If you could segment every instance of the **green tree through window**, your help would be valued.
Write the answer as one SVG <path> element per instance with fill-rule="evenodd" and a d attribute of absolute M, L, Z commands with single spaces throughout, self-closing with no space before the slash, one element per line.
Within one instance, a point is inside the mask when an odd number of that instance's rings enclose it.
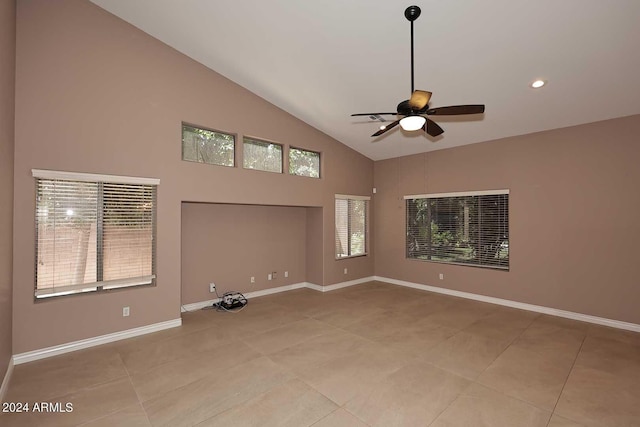
<path fill-rule="evenodd" d="M 406 233 L 406 258 L 451 263 L 457 263 L 508 269 L 509 265 L 509 193 L 436 197 L 429 196 L 406 199 L 407 224 Z"/>
<path fill-rule="evenodd" d="M 234 159 L 235 139 L 234 135 L 214 131 L 200 128 L 183 123 L 182 128 L 182 159 L 188 161 L 234 167 Z"/>

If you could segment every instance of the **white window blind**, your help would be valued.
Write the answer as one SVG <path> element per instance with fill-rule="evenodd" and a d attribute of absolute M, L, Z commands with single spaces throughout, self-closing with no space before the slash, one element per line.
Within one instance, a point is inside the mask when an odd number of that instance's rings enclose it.
<path fill-rule="evenodd" d="M 36 212 L 36 283 L 35 296 L 39 298 L 154 283 L 155 274 L 155 231 L 156 187 L 154 183 L 120 183 L 98 181 L 102 176 L 82 174 L 76 176 L 87 181 L 40 177 L 37 176 L 55 176 L 55 172 L 35 171 L 37 191 Z M 152 182 L 154 180 L 131 178 L 141 182 Z M 74 175 L 65 172 L 66 178 Z"/>
<path fill-rule="evenodd" d="M 357 196 L 336 195 L 335 204 L 335 242 L 336 258 L 342 258 L 365 255 L 367 254 L 367 246 L 369 197 Z"/>
<path fill-rule="evenodd" d="M 448 263 L 473 265 L 503 269 L 509 269 L 509 194 L 507 190 L 497 190 L 469 193 L 457 193 L 411 196 L 406 196 L 406 213 L 407 217 L 406 238 L 406 252 L 407 258 Z"/>

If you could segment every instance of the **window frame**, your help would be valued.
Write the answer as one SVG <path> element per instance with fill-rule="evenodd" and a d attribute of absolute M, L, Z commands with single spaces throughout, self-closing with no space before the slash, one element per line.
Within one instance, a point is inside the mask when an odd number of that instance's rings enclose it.
<path fill-rule="evenodd" d="M 323 161 L 322 160 L 322 152 L 298 147 L 294 146 L 289 146 L 288 155 L 288 171 L 289 175 L 309 178 L 316 179 L 320 179 L 323 177 L 322 170 Z M 317 154 L 318 158 L 318 176 L 316 177 L 308 175 L 303 175 L 297 174 L 292 172 L 291 167 L 292 166 L 291 161 L 291 150 L 295 150 L 310 153 Z"/>
<path fill-rule="evenodd" d="M 341 260 L 367 256 L 369 255 L 369 245 L 370 209 L 371 197 L 369 196 L 346 195 L 342 194 L 335 194 L 334 209 L 334 216 L 337 208 L 336 203 L 339 200 L 347 200 L 347 241 L 348 255 L 342 256 L 337 255 L 335 246 L 334 249 L 335 261 Z M 353 201 L 365 201 L 364 222 L 364 252 L 355 255 L 351 254 L 351 219 L 349 216 L 349 204 Z M 336 235 L 338 234 L 337 223 L 337 215 L 334 218 L 334 231 Z"/>
<path fill-rule="evenodd" d="M 510 252 L 509 219 L 510 214 L 509 205 L 509 197 L 510 191 L 506 189 L 498 190 L 486 190 L 465 192 L 443 193 L 439 193 L 404 196 L 405 204 L 405 259 L 419 261 L 453 265 L 485 268 L 502 271 L 509 271 L 510 267 Z M 507 264 L 504 266 L 494 264 L 482 263 L 482 258 L 476 263 L 467 262 L 426 259 L 410 256 L 409 241 L 409 214 L 410 216 L 408 200 L 433 199 L 462 198 L 471 197 L 483 197 L 500 196 L 506 195 L 506 223 L 499 224 L 506 228 L 507 256 Z M 488 234 L 492 230 L 483 230 Z"/>
<path fill-rule="evenodd" d="M 54 300 L 60 297 L 69 297 L 81 295 L 98 294 L 134 288 L 155 287 L 157 278 L 157 255 L 156 244 L 157 228 L 157 188 L 160 183 L 160 179 L 152 178 L 121 176 L 32 169 L 32 175 L 35 180 L 35 202 L 34 217 L 35 231 L 34 254 L 34 298 L 35 302 Z M 97 258 L 104 255 L 104 247 L 96 248 L 96 282 L 69 285 L 53 286 L 51 292 L 38 288 L 39 234 L 38 203 L 38 188 L 40 180 L 51 181 L 64 181 L 78 183 L 96 183 L 99 193 L 96 209 L 96 244 L 99 246 L 103 244 L 102 240 L 104 236 L 100 230 L 104 227 L 104 218 L 105 206 L 101 196 L 104 186 L 116 184 L 148 186 L 152 187 L 151 226 L 151 271 L 149 275 L 108 280 L 98 280 L 104 273 L 103 262 Z M 98 271 L 101 266 L 103 271 Z"/>
<path fill-rule="evenodd" d="M 243 146 L 242 157 L 242 165 L 243 169 L 248 170 L 267 172 L 273 173 L 284 174 L 284 166 L 285 162 L 284 155 L 285 149 L 284 144 L 279 143 L 259 138 L 243 135 L 242 142 Z M 247 167 L 245 164 L 246 157 L 245 154 L 245 144 L 247 144 L 247 141 L 260 144 L 272 145 L 280 147 L 280 171 L 275 171 L 264 169 Z"/>
<path fill-rule="evenodd" d="M 237 163 L 236 159 L 237 155 L 237 134 L 214 129 L 198 125 L 193 124 L 188 122 L 181 122 L 181 160 L 192 163 L 233 168 L 235 168 Z M 184 127 L 188 127 L 204 131 L 211 132 L 232 137 L 233 141 L 233 145 L 232 164 L 228 165 L 219 163 L 213 163 L 202 161 L 195 160 L 185 159 L 184 154 Z"/>

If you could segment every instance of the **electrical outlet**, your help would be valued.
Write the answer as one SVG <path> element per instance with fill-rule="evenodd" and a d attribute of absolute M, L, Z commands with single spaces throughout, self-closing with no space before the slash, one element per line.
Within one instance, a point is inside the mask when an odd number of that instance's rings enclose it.
<path fill-rule="evenodd" d="M 250 283 L 253 283 L 251 284 L 255 283 L 255 277 L 253 276 L 251 276 L 250 281 Z"/>
<path fill-rule="evenodd" d="M 284 277 L 287 278 L 289 277 L 289 272 L 287 271 L 284 272 Z"/>
<path fill-rule="evenodd" d="M 439 274 L 439 279 L 442 280 L 444 279 L 444 274 L 442 273 Z"/>
<path fill-rule="evenodd" d="M 122 310 L 122 316 L 124 317 L 128 317 L 130 314 L 130 307 L 128 306 L 124 306 Z"/>
<path fill-rule="evenodd" d="M 270 282 L 272 279 L 272 275 L 270 272 L 267 277 L 267 278 Z"/>
<path fill-rule="evenodd" d="M 210 283 L 209 286 L 209 292 L 212 293 L 216 292 L 216 287 L 214 283 Z"/>
<path fill-rule="evenodd" d="M 275 281 L 277 278 L 277 272 L 273 272 L 272 275 L 272 277 Z"/>
<path fill-rule="evenodd" d="M 344 268 L 344 273 L 345 275 L 348 274 L 348 268 Z"/>

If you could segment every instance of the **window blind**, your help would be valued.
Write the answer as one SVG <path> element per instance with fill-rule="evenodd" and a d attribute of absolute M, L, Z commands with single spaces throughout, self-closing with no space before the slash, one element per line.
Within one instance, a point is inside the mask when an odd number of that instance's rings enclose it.
<path fill-rule="evenodd" d="M 136 184 L 95 181 L 77 181 L 53 178 L 36 178 L 36 279 L 35 294 L 38 298 L 153 283 L 155 276 L 155 229 L 156 185 L 148 183 Z M 91 179 L 101 177 L 80 174 L 77 176 Z M 153 180 L 132 178 L 142 182 L 149 182 Z M 49 171 L 41 171 L 47 176 Z"/>
<path fill-rule="evenodd" d="M 58 292 L 69 291 L 96 290 L 97 274 L 96 256 L 97 228 L 98 183 L 41 179 L 37 181 L 36 248 L 37 267 L 36 272 L 36 296 Z"/>
<path fill-rule="evenodd" d="M 342 258 L 354 256 L 366 255 L 367 251 L 368 217 L 368 209 L 369 197 L 355 196 L 336 195 L 335 204 L 335 238 L 336 258 Z"/>
<path fill-rule="evenodd" d="M 125 279 L 129 279 L 142 283 L 150 283 L 153 275 L 153 262 L 155 258 L 153 239 L 154 233 L 154 220 L 155 192 L 153 186 L 114 184 L 104 183 L 103 188 L 102 251 L 98 253 L 98 261 L 102 266 L 104 289 L 118 287 L 120 283 L 109 283 Z"/>
<path fill-rule="evenodd" d="M 462 193 L 410 196 L 406 196 L 406 252 L 407 258 L 448 263 L 463 264 L 508 269 L 509 265 L 509 195 L 507 190 L 500 190 L 493 192 Z"/>

